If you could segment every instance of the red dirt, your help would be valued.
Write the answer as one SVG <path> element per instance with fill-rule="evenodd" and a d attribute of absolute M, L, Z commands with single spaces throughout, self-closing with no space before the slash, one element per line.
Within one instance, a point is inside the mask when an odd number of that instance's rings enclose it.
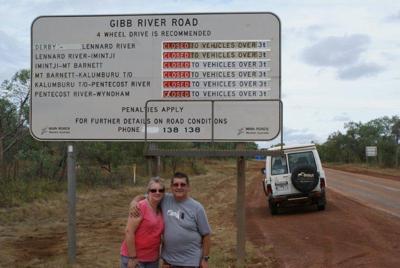
<path fill-rule="evenodd" d="M 325 211 L 317 211 L 315 207 L 293 208 L 287 209 L 275 216 L 270 215 L 266 202 L 266 198 L 260 186 L 260 176 L 256 175 L 248 179 L 253 180 L 248 189 L 247 204 L 247 231 L 248 239 L 259 247 L 259 253 L 269 256 L 274 260 L 271 267 L 354 267 L 358 266 L 367 267 L 400 267 L 400 219 L 385 213 L 370 208 L 328 189 L 327 196 L 327 207 Z"/>

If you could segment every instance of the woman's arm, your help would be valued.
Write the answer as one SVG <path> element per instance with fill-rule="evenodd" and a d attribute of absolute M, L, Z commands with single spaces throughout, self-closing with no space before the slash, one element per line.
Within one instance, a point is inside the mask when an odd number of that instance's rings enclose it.
<path fill-rule="evenodd" d="M 137 263 L 136 255 L 135 240 L 135 233 L 137 228 L 141 222 L 142 220 L 142 216 L 136 217 L 134 217 L 128 216 L 128 218 L 125 230 L 125 241 L 127 246 L 128 252 L 128 257 L 130 257 L 129 264 L 128 262 L 128 267 L 136 267 Z"/>

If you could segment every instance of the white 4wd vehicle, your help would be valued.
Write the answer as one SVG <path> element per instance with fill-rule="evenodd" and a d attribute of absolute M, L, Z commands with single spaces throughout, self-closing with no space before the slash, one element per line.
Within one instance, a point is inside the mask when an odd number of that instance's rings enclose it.
<path fill-rule="evenodd" d="M 319 210 L 324 210 L 326 203 L 325 191 L 326 183 L 326 179 L 316 147 L 313 143 L 308 145 L 292 146 L 283 146 L 283 155 L 267 156 L 266 161 L 266 168 L 262 168 L 262 173 L 266 176 L 263 182 L 264 190 L 267 196 L 271 214 L 277 214 L 279 207 L 286 206 L 290 206 L 300 204 L 316 204 Z M 280 150 L 282 147 L 275 147 L 268 150 Z"/>

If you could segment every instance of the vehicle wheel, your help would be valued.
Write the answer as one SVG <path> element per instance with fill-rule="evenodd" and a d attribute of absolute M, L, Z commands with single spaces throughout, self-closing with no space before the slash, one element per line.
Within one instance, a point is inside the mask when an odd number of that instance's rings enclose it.
<path fill-rule="evenodd" d="M 262 182 L 264 192 L 267 197 L 268 195 L 268 194 L 265 184 L 264 179 Z"/>
<path fill-rule="evenodd" d="M 322 192 L 322 196 L 317 202 L 317 207 L 319 211 L 325 210 L 326 202 L 326 198 L 325 191 Z"/>
<path fill-rule="evenodd" d="M 278 208 L 275 204 L 271 204 L 270 202 L 269 207 L 271 215 L 275 215 L 278 214 Z"/>
<path fill-rule="evenodd" d="M 319 174 L 315 167 L 309 166 L 300 166 L 295 169 L 292 173 L 291 178 L 292 183 L 296 189 L 303 193 L 308 193 L 310 192 L 318 185 L 319 181 Z"/>

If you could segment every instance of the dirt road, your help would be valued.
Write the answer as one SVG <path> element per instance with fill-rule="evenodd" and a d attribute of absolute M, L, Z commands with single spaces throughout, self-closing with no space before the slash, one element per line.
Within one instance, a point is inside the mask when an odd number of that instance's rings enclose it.
<path fill-rule="evenodd" d="M 373 201 L 365 202 L 356 201 L 361 199 L 351 199 L 349 193 L 346 197 L 339 192 L 340 188 L 329 188 L 327 193 L 328 203 L 326 210 L 321 212 L 312 207 L 287 209 L 277 216 L 271 216 L 267 210 L 266 199 L 263 192 L 260 188 L 260 176 L 252 175 L 250 179 L 255 182 L 248 188 L 247 227 L 248 238 L 257 245 L 269 248 L 264 254 L 270 255 L 275 261 L 272 267 L 400 267 L 400 218 L 374 208 Z M 330 170 L 328 174 L 332 185 L 337 181 L 342 184 L 343 173 Z"/>
<path fill-rule="evenodd" d="M 330 178 L 329 183 L 329 188 L 334 190 L 350 198 L 358 201 L 366 205 L 386 212 L 400 218 L 400 181 L 391 179 L 386 179 L 375 176 L 357 174 L 335 170 L 329 169 L 325 169 L 327 177 Z"/>

